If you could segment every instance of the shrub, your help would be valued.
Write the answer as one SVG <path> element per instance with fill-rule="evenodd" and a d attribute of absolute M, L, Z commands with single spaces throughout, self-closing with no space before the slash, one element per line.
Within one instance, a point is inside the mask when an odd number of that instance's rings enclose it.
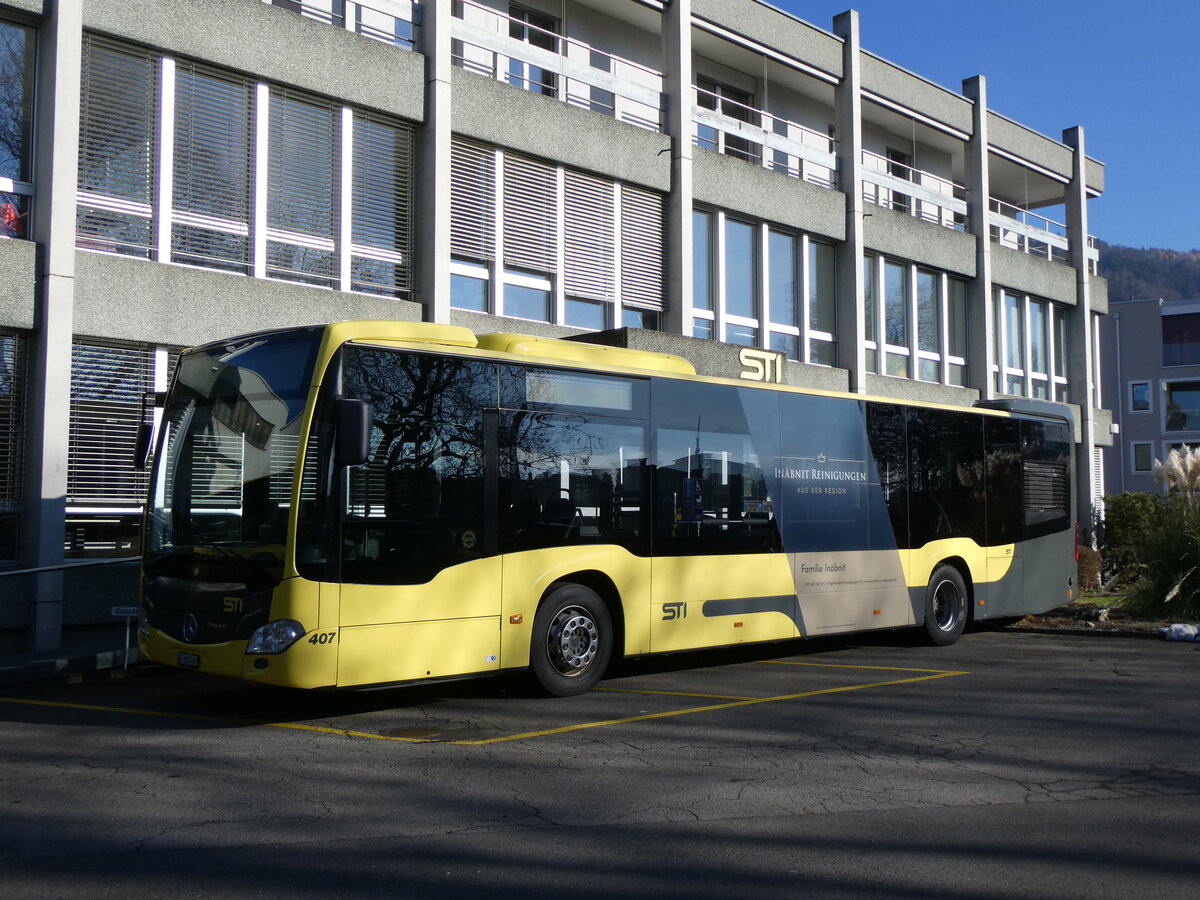
<path fill-rule="evenodd" d="M 1138 564 L 1141 554 L 1141 545 L 1158 515 L 1159 499 L 1154 495 L 1143 493 L 1127 493 L 1104 498 L 1106 511 L 1103 526 L 1101 549 L 1105 577 L 1117 587 L 1126 586 L 1136 580 L 1139 574 Z"/>
<path fill-rule="evenodd" d="M 1154 461 L 1154 477 L 1165 494 L 1156 497 L 1148 495 L 1124 495 L 1108 508 L 1119 511 L 1113 523 L 1106 523 L 1109 549 L 1124 575 L 1137 574 L 1127 592 L 1123 606 L 1132 612 L 1152 618 L 1179 621 L 1200 620 L 1200 449 L 1171 450 L 1165 462 Z"/>
<path fill-rule="evenodd" d="M 1080 592 L 1094 593 L 1100 589 L 1101 558 L 1099 553 L 1090 547 L 1082 545 L 1078 549 L 1077 574 L 1077 582 Z"/>

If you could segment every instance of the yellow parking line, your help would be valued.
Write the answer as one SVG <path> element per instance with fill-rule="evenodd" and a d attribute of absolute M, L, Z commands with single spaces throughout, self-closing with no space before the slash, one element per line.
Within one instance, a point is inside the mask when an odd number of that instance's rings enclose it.
<path fill-rule="evenodd" d="M 594 691 L 602 692 L 640 694 L 647 695 L 689 697 L 702 699 L 725 700 L 735 701 L 757 699 L 752 697 L 720 695 L 686 692 L 626 688 L 604 687 L 595 687 Z"/>
<path fill-rule="evenodd" d="M 480 745 L 520 740 L 559 734 L 588 729 L 734 708 L 744 706 L 798 699 L 826 694 L 830 694 L 911 683 L 969 674 L 969 672 L 924 670 L 935 673 L 915 677 L 857 685 L 844 686 L 764 698 L 753 698 L 706 706 L 586 723 L 499 737 L 475 740 L 449 741 L 444 743 L 470 745 Z"/>
<path fill-rule="evenodd" d="M 794 666 L 868 670 L 906 672 L 915 672 L 948 675 L 960 675 L 969 673 L 956 671 L 919 668 L 913 668 L 840 664 L 817 663 L 786 660 L 769 659 L 758 661 L 767 664 L 773 664 Z"/>
<path fill-rule="evenodd" d="M 854 685 L 842 686 L 761 698 L 713 698 L 727 701 L 708 705 L 577 724 L 515 734 L 474 740 L 439 741 L 435 738 L 417 738 L 386 735 L 298 723 L 268 722 L 163 711 L 16 698 L 0 697 L 0 702 L 45 707 L 117 713 L 233 725 L 256 725 L 367 739 L 409 743 L 440 743 L 460 745 L 482 745 L 523 740 L 597 728 L 804 698 L 919 682 L 970 674 L 964 671 L 801 663 L 790 663 L 794 665 L 925 673 L 912 677 Z M 603 691 L 678 696 L 709 697 L 710 695 L 614 688 L 599 688 Z"/>
<path fill-rule="evenodd" d="M 428 740 L 398 737 L 394 738 L 370 733 L 293 723 L 276 723 L 226 717 L 221 717 L 175 712 L 40 700 L 0 697 L 0 702 L 45 707 L 101 712 L 117 713 L 192 721 L 199 721 L 225 725 L 264 726 L 294 729 L 356 737 L 383 739 L 419 743 Z"/>

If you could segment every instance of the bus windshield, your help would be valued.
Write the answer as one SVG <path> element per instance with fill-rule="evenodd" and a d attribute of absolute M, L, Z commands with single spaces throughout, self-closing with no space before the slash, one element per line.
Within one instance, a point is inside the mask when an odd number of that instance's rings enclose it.
<path fill-rule="evenodd" d="M 178 564 L 201 579 L 265 584 L 281 579 L 286 526 L 303 413 L 306 406 L 321 330 L 313 329 L 299 332 L 256 335 L 234 342 L 209 345 L 182 354 L 166 410 L 149 501 L 144 553 L 146 570 L 168 576 Z"/>

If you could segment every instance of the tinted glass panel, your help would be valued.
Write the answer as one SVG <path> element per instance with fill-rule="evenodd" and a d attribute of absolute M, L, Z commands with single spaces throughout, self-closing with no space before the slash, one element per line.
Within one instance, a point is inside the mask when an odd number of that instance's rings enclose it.
<path fill-rule="evenodd" d="M 661 380 L 654 382 L 657 468 L 655 503 L 655 554 L 669 555 L 752 553 L 781 549 L 769 483 L 778 453 L 778 395 L 771 392 Z"/>
<path fill-rule="evenodd" d="M 910 546 L 908 534 L 908 494 L 906 417 L 904 408 L 891 404 L 867 403 L 867 432 L 880 487 L 888 512 L 898 547 L 905 548 Z"/>
<path fill-rule="evenodd" d="M 342 579 L 350 583 L 407 584 L 427 582 L 446 567 L 477 558 L 484 554 L 484 408 L 495 405 L 497 393 L 495 368 L 490 364 L 383 350 L 348 348 L 345 353 L 344 396 L 372 401 L 374 407 L 369 458 L 366 464 L 349 468 L 342 537 Z"/>
<path fill-rule="evenodd" d="M 503 413 L 500 420 L 500 547 L 503 552 L 573 544 L 603 543 L 623 546 L 635 553 L 645 553 L 646 536 L 644 492 L 646 483 L 646 427 L 644 422 L 544 412 L 525 411 Z"/>
<path fill-rule="evenodd" d="M 1022 538 L 1022 505 L 1018 499 L 1022 494 L 1022 471 L 1020 455 L 1019 423 L 1015 420 L 987 418 L 986 423 L 987 449 L 986 467 L 987 471 L 986 510 L 987 542 L 990 546 L 1015 543 Z"/>
<path fill-rule="evenodd" d="M 910 507 L 909 522 L 912 547 L 919 547 L 932 541 L 960 537 L 971 538 L 981 545 L 985 542 L 984 505 L 985 471 L 983 420 L 979 415 L 951 411 L 910 408 L 907 412 L 908 419 Z"/>

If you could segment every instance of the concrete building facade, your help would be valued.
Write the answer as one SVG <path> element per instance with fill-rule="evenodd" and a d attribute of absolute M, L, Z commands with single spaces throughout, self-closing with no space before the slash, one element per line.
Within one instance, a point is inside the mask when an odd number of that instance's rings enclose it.
<path fill-rule="evenodd" d="M 12 645 L 54 646 L 65 630 L 103 622 L 112 603 L 131 602 L 131 567 L 71 565 L 136 554 L 144 476 L 129 464 L 137 422 L 154 414 L 144 398 L 164 389 L 178 348 L 244 331 L 353 317 L 423 320 L 560 337 L 600 332 L 594 339 L 683 354 L 704 374 L 741 376 L 746 348 L 785 383 L 961 405 L 1008 395 L 1059 400 L 1075 408 L 1080 510 L 1086 524 L 1102 483 L 1096 447 L 1109 442 L 1110 418 L 1094 393 L 1096 319 L 1108 303 L 1088 225 L 1087 200 L 1103 192 L 1104 166 L 1086 155 L 1082 127 L 1048 138 L 989 109 L 983 75 L 947 90 L 862 48 L 857 13 L 840 14 L 827 31 L 754 0 L 0 0 L 5 100 L 0 257 L 0 409 L 10 437 L 0 441 L 0 563 L 16 574 L 0 577 L 0 634 Z"/>
<path fill-rule="evenodd" d="M 1166 302 L 1154 299 L 1113 300 L 1109 314 L 1100 320 L 1101 343 L 1107 358 L 1102 373 L 1102 392 L 1113 412 L 1115 436 L 1112 445 L 1105 450 L 1106 489 L 1111 493 L 1159 491 L 1153 476 L 1154 460 L 1165 460 L 1172 449 L 1200 447 L 1200 300 Z"/>

